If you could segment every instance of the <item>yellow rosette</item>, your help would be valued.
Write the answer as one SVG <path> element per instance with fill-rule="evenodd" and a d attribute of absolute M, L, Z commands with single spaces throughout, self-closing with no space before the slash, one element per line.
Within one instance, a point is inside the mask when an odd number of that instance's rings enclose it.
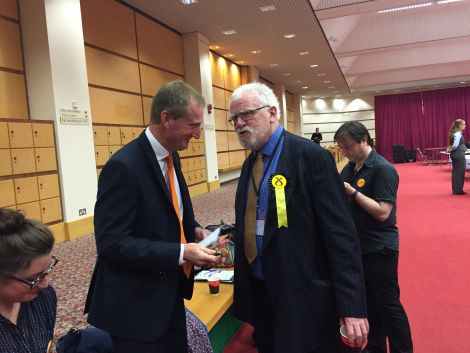
<path fill-rule="evenodd" d="M 357 186 L 361 188 L 362 187 L 363 187 L 365 183 L 365 179 L 362 178 L 357 181 Z"/>
<path fill-rule="evenodd" d="M 287 228 L 288 227 L 287 216 L 286 204 L 285 197 L 285 187 L 287 183 L 286 178 L 282 175 L 278 174 L 273 176 L 271 181 L 273 188 L 274 186 L 275 193 L 276 205 L 277 209 L 278 225 L 279 228 L 283 226 Z"/>

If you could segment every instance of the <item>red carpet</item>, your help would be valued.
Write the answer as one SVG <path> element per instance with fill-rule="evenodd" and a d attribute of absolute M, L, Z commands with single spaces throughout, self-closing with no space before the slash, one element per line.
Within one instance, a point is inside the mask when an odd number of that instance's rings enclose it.
<path fill-rule="evenodd" d="M 470 353 L 470 305 L 467 301 L 470 296 L 470 259 L 468 255 L 470 251 L 470 183 L 466 181 L 466 190 L 469 195 L 455 196 L 451 194 L 450 167 L 424 166 L 419 163 L 395 164 L 400 176 L 400 184 L 398 200 L 398 224 L 400 231 L 400 266 L 399 271 L 402 301 L 409 316 L 416 353 Z M 251 327 L 244 325 L 227 346 L 223 353 L 256 353 L 256 349 L 252 348 Z"/>

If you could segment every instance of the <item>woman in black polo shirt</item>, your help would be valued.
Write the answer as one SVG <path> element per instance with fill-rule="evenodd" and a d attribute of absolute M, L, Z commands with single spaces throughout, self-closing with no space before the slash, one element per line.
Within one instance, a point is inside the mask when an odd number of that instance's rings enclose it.
<path fill-rule="evenodd" d="M 19 212 L 9 209 L 0 209 L 0 352 L 31 353 L 45 353 L 52 338 L 55 324 L 57 299 L 55 291 L 49 284 L 48 274 L 52 271 L 58 260 L 51 254 L 54 241 L 54 237 L 48 228 L 39 222 L 27 219 Z"/>

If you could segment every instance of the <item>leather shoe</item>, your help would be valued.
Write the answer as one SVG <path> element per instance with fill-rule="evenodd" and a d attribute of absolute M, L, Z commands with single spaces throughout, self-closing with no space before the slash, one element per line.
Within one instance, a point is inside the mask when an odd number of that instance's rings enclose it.
<path fill-rule="evenodd" d="M 453 193 L 453 195 L 465 195 L 468 193 L 464 191 L 463 191 L 459 193 Z"/>

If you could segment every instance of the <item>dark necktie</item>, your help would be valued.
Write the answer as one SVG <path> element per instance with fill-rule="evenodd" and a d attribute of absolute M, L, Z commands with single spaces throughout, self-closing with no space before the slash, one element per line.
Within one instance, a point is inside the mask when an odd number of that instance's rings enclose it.
<path fill-rule="evenodd" d="M 260 181 L 263 168 L 263 153 L 258 152 L 253 166 L 252 175 L 253 177 L 251 182 L 249 182 L 249 186 L 247 204 L 244 223 L 244 247 L 246 258 L 250 264 L 254 261 L 257 255 L 256 236 L 256 226 L 257 204 L 260 186 Z M 253 180 L 256 187 L 256 191 L 253 184 Z"/>

